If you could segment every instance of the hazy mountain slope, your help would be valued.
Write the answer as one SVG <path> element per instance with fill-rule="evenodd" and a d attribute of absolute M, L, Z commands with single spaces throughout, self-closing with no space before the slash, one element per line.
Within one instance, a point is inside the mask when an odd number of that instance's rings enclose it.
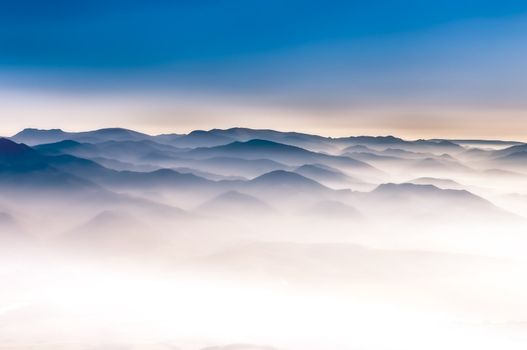
<path fill-rule="evenodd" d="M 365 182 L 357 178 L 349 176 L 337 169 L 319 164 L 305 164 L 295 169 L 294 172 L 323 184 L 330 187 L 335 187 L 344 188 L 356 186 L 367 185 Z"/>
<path fill-rule="evenodd" d="M 214 158 L 196 159 L 181 159 L 176 162 L 178 166 L 182 166 L 226 176 L 240 176 L 248 178 L 252 178 L 274 170 L 288 170 L 290 167 L 284 164 L 268 159 L 246 159 L 231 157 L 212 157 Z"/>
<path fill-rule="evenodd" d="M 24 232 L 15 218 L 9 213 L 4 211 L 0 211 L 0 241 L 2 244 L 10 242 L 18 242 L 29 238 L 25 232 Z"/>
<path fill-rule="evenodd" d="M 233 176 L 221 175 L 210 172 L 208 172 L 191 168 L 183 167 L 179 167 L 177 168 L 171 169 L 174 170 L 180 173 L 185 174 L 191 174 L 210 180 L 214 181 L 227 180 L 231 180 L 244 181 L 248 180 L 247 178 L 240 176 Z"/>
<path fill-rule="evenodd" d="M 355 145 L 362 145 L 375 150 L 380 151 L 390 148 L 395 148 L 415 152 L 429 152 L 434 154 L 451 153 L 457 153 L 464 150 L 462 147 L 452 142 L 443 140 L 423 140 L 409 141 L 399 138 L 391 136 L 381 136 L 377 137 L 367 136 L 358 136 L 354 137 L 336 138 L 335 140 L 336 143 L 340 144 L 343 148 Z"/>
<path fill-rule="evenodd" d="M 205 215 L 226 215 L 236 217 L 242 220 L 244 219 L 244 215 L 250 214 L 251 215 L 264 215 L 274 213 L 274 210 L 267 204 L 263 201 L 253 196 L 236 191 L 230 191 L 221 194 L 204 203 L 197 208 L 197 211 Z"/>
<path fill-rule="evenodd" d="M 70 134 L 59 129 L 44 130 L 28 128 L 21 131 L 15 135 L 10 138 L 12 140 L 18 143 L 25 143 L 29 145 L 34 145 L 48 143 L 52 143 L 62 141 L 68 139 Z"/>
<path fill-rule="evenodd" d="M 5 138 L 0 138 L 0 163 L 5 166 L 14 165 L 18 165 L 33 164 L 38 162 L 42 160 L 42 156 L 32 148 L 24 144 L 18 144 Z"/>
<path fill-rule="evenodd" d="M 24 185 L 33 187 L 44 186 L 62 187 L 70 189 L 75 186 L 85 188 L 93 187 L 97 184 L 111 188 L 121 188 L 132 187 L 136 188 L 169 187 L 202 186 L 213 184 L 213 182 L 191 174 L 182 174 L 169 169 L 165 169 L 148 172 L 116 171 L 109 169 L 89 160 L 68 155 L 46 156 L 25 145 L 21 145 L 5 139 L 0 139 L 0 182 L 7 185 L 16 183 L 22 186 Z"/>
<path fill-rule="evenodd" d="M 458 173 L 469 173 L 473 171 L 473 169 L 454 160 L 434 158 L 427 158 L 415 161 L 406 169 L 405 168 L 406 172 L 415 174 L 419 175 L 424 173 L 425 174 L 429 174 Z"/>
<path fill-rule="evenodd" d="M 295 132 L 283 132 L 267 129 L 232 128 L 227 130 L 214 129 L 210 131 L 217 134 L 229 137 L 236 141 L 246 142 L 254 139 L 258 139 L 276 142 L 308 149 L 314 151 L 331 151 L 336 150 L 336 147 L 332 145 L 330 139 L 321 136 Z"/>
<path fill-rule="evenodd" d="M 448 139 L 448 141 L 458 144 L 462 146 L 471 147 L 477 147 L 492 148 L 496 147 L 503 148 L 523 144 L 523 142 L 514 141 L 494 140 L 472 139 Z"/>
<path fill-rule="evenodd" d="M 69 140 L 65 140 L 53 143 L 40 144 L 33 147 L 37 151 L 42 154 L 51 156 L 62 155 L 66 154 L 81 157 L 95 157 L 100 156 L 100 154 L 97 146 L 89 143 L 81 143 L 77 141 Z"/>
<path fill-rule="evenodd" d="M 199 148 L 186 152 L 182 156 L 199 159 L 218 157 L 233 157 L 247 159 L 268 159 L 289 165 L 293 165 L 300 166 L 307 163 L 320 163 L 331 166 L 347 168 L 375 173 L 376 169 L 365 163 L 348 157 L 334 156 L 313 152 L 297 147 L 264 140 L 252 140 L 245 142 L 235 142 L 227 145 L 208 148 Z"/>
<path fill-rule="evenodd" d="M 33 147 L 42 154 L 53 155 L 67 154 L 90 159 L 97 158 L 104 158 L 113 159 L 117 161 L 132 162 L 146 162 L 156 154 L 160 154 L 166 158 L 170 159 L 176 156 L 180 149 L 169 145 L 160 144 L 150 140 L 128 141 L 130 140 L 118 141 L 106 141 L 98 143 L 82 143 L 70 140 L 66 140 L 55 143 L 38 145 Z"/>
<path fill-rule="evenodd" d="M 351 206 L 338 201 L 332 200 L 324 200 L 316 203 L 303 210 L 302 214 L 307 215 L 307 218 L 332 219 L 343 219 L 348 220 L 359 219 L 363 217 L 361 213 L 358 210 Z"/>
<path fill-rule="evenodd" d="M 188 147 L 192 148 L 203 147 L 210 147 L 228 144 L 234 141 L 233 138 L 227 136 L 219 135 L 213 132 L 209 132 L 202 130 L 195 130 L 188 134 L 176 138 L 171 141 L 171 144 L 178 147 Z"/>
<path fill-rule="evenodd" d="M 61 170 L 57 165 L 65 163 L 63 159 L 58 159 L 54 157 L 45 157 L 31 148 L 23 144 L 18 144 L 6 139 L 0 139 L 0 185 L 6 191 L 26 191 L 38 189 L 50 189 L 64 191 L 94 189 L 97 187 L 94 183 L 82 178 Z"/>
<path fill-rule="evenodd" d="M 441 189 L 432 185 L 421 185 L 408 183 L 396 184 L 390 183 L 380 185 L 374 190 L 368 193 L 358 194 L 354 201 L 356 207 L 362 212 L 374 216 L 381 216 L 388 215 L 387 219 L 400 219 L 417 218 L 435 220 L 443 220 L 447 219 L 457 220 L 461 218 L 473 218 L 485 215 L 499 219 L 519 219 L 499 208 L 488 201 L 465 190 Z"/>
<path fill-rule="evenodd" d="M 525 172 L 527 171 L 527 151 L 516 151 L 516 152 L 506 155 L 495 158 L 486 163 L 490 166 L 509 170 Z"/>
<path fill-rule="evenodd" d="M 248 182 L 247 185 L 253 188 L 270 188 L 268 189 L 279 188 L 285 190 L 291 189 L 291 190 L 322 191 L 331 191 L 330 189 L 313 180 L 307 178 L 301 175 L 291 172 L 278 170 L 260 176 Z"/>
<path fill-rule="evenodd" d="M 130 253 L 134 252 L 144 254 L 150 249 L 155 247 L 161 237 L 154 229 L 135 216 L 123 211 L 111 211 L 107 210 L 101 212 L 83 224 L 68 231 L 58 238 L 60 243 L 74 246 L 86 250 L 96 249 L 100 253 Z"/>
<path fill-rule="evenodd" d="M 83 132 L 65 132 L 59 129 L 46 130 L 32 129 L 25 129 L 12 137 L 11 136 L 12 141 L 26 143 L 30 145 L 34 145 L 57 142 L 68 140 L 72 140 L 80 142 L 97 143 L 107 141 L 132 141 L 147 140 L 153 138 L 151 136 L 131 130 L 120 128 L 108 128 L 91 131 Z"/>
<path fill-rule="evenodd" d="M 410 183 L 424 185 L 433 185 L 439 188 L 446 189 L 459 189 L 457 190 L 463 189 L 463 186 L 459 183 L 453 180 L 445 178 L 422 177 L 421 178 L 417 178 L 407 181 L 407 183 Z"/>

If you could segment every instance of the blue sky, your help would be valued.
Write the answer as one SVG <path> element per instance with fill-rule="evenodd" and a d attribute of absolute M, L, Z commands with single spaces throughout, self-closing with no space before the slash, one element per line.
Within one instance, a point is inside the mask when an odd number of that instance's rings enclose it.
<path fill-rule="evenodd" d="M 390 132 L 399 119 L 385 120 L 395 110 L 399 116 L 425 112 L 420 124 L 436 128 L 439 115 L 444 111 L 446 119 L 453 118 L 452 110 L 469 110 L 471 115 L 480 110 L 512 110 L 515 117 L 526 108 L 527 74 L 523 67 L 527 57 L 527 1 L 456 1 L 291 1 L 261 0 L 98 1 L 20 1 L 0 2 L 0 88 L 5 93 L 22 95 L 54 92 L 88 99 L 100 94 L 141 95 L 148 104 L 148 96 L 201 96 L 199 104 L 228 99 L 230 104 L 243 104 L 287 110 L 317 112 L 322 124 L 330 120 L 334 128 L 364 125 L 364 119 L 348 110 L 376 110 L 369 129 Z M 248 116 L 248 124 L 265 125 L 266 121 Z M 223 125 L 237 124 L 240 120 L 226 116 Z M 175 115 L 173 125 L 191 123 Z M 204 118 L 200 126 L 218 121 Z M 43 126 L 47 122 L 41 118 L 33 123 Z M 27 111 L 26 123 L 33 122 Z M 24 115 L 22 101 L 18 113 Z M 131 127 L 137 125 L 130 116 Z M 409 120 L 402 120 L 399 129 Z M 56 121 L 51 115 L 48 123 Z"/>

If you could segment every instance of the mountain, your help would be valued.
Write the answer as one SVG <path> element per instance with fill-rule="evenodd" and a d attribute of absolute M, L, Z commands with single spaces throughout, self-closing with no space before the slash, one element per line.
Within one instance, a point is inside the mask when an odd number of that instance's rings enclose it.
<path fill-rule="evenodd" d="M 402 149 L 406 149 L 411 151 L 422 152 L 427 152 L 432 153 L 437 155 L 445 153 L 452 154 L 456 154 L 461 152 L 465 150 L 463 147 L 455 143 L 449 141 L 443 140 L 436 141 L 432 140 L 421 140 L 412 141 L 411 144 Z"/>
<path fill-rule="evenodd" d="M 77 137 L 74 139 L 86 142 L 90 142 L 113 141 L 137 141 L 151 139 L 151 136 L 146 134 L 131 130 L 122 128 L 106 128 L 93 131 L 76 133 Z"/>
<path fill-rule="evenodd" d="M 493 158 L 497 158 L 509 156 L 518 153 L 522 153 L 527 152 L 527 144 L 522 144 L 518 145 L 515 145 L 504 149 L 493 151 L 492 154 Z"/>
<path fill-rule="evenodd" d="M 487 160 L 493 157 L 493 151 L 486 150 L 478 148 L 471 148 L 457 155 L 458 158 L 462 160 L 469 161 Z"/>
<path fill-rule="evenodd" d="M 348 157 L 335 156 L 309 151 L 299 147 L 287 145 L 265 140 L 254 139 L 246 142 L 235 142 L 222 146 L 206 148 L 199 148 L 183 153 L 182 156 L 198 159 L 217 157 L 230 157 L 246 159 L 268 159 L 289 165 L 293 165 L 300 166 L 307 163 L 320 163 L 331 166 L 351 168 L 373 172 L 378 172 L 376 169 L 365 163 Z"/>
<path fill-rule="evenodd" d="M 183 167 L 178 167 L 178 168 L 171 169 L 173 170 L 183 174 L 190 174 L 210 180 L 214 181 L 227 180 L 232 180 L 245 181 L 248 179 L 247 178 L 239 176 L 229 176 L 221 175 L 209 172 Z"/>
<path fill-rule="evenodd" d="M 372 148 L 378 150 L 379 145 L 382 148 L 392 145 L 404 144 L 408 142 L 402 139 L 389 135 L 387 136 L 357 136 L 343 137 L 335 139 L 336 142 L 342 145 L 347 145 L 347 147 L 356 145 L 360 145 Z"/>
<path fill-rule="evenodd" d="M 265 140 L 299 147 L 318 152 L 323 151 L 332 151 L 337 149 L 331 142 L 331 139 L 321 136 L 295 132 L 283 132 L 267 129 L 232 128 L 225 130 L 216 129 L 210 130 L 221 135 L 227 136 L 236 141 L 246 142 L 255 139 Z"/>
<path fill-rule="evenodd" d="M 69 134 L 59 129 L 40 130 L 40 129 L 27 128 L 18 133 L 10 138 L 12 140 L 18 143 L 24 143 L 30 145 L 34 145 L 46 143 L 52 143 L 62 141 L 68 139 Z"/>
<path fill-rule="evenodd" d="M 9 185 L 18 184 L 15 189 L 46 187 L 69 189 L 77 188 L 82 189 L 97 188 L 98 185 L 110 188 L 146 188 L 198 186 L 206 186 L 215 183 L 191 174 L 182 174 L 170 169 L 163 169 L 149 172 L 117 171 L 106 168 L 93 161 L 69 155 L 46 156 L 25 145 L 17 144 L 3 138 L 0 142 L 0 184 Z M 79 145 L 67 141 L 66 145 Z M 65 145 L 62 141 L 60 147 Z"/>
<path fill-rule="evenodd" d="M 119 171 L 126 171 L 149 172 L 157 170 L 161 168 L 160 166 L 148 164 L 139 164 L 130 162 L 126 162 L 114 159 L 102 157 L 90 157 L 89 159 L 102 166 L 109 169 Z"/>
<path fill-rule="evenodd" d="M 359 146 L 365 147 L 361 151 L 371 150 L 371 147 L 378 150 L 382 150 L 388 147 L 402 146 L 398 148 L 421 150 L 429 150 L 440 153 L 449 152 L 458 152 L 464 150 L 461 146 L 453 142 L 446 140 L 426 140 L 408 141 L 392 136 L 358 136 L 339 138 L 332 138 L 296 132 L 284 132 L 267 129 L 231 128 L 229 129 L 213 129 L 206 131 L 202 130 L 194 131 L 187 135 L 182 136 L 178 136 L 170 143 L 176 146 L 197 148 L 198 147 L 210 147 L 224 145 L 237 141 L 240 142 L 246 142 L 255 139 L 264 140 L 298 147 L 317 152 L 324 152 L 333 153 L 342 148 L 349 148 L 344 151 L 353 151 L 350 147 Z"/>
<path fill-rule="evenodd" d="M 5 138 L 0 138 L 0 165 L 18 165 L 29 164 L 37 162 L 41 160 L 41 155 L 30 147 L 24 144 L 18 144 Z"/>
<path fill-rule="evenodd" d="M 461 190 L 441 189 L 433 185 L 422 185 L 407 183 L 396 184 L 392 183 L 380 184 L 376 189 L 369 194 L 379 197 L 393 197 L 391 198 L 415 196 L 417 198 L 426 199 L 430 197 L 445 199 L 468 200 L 483 205 L 488 205 L 491 203 L 465 190 Z"/>
<path fill-rule="evenodd" d="M 111 230 L 118 226 L 126 227 L 127 230 L 133 228 L 138 229 L 142 229 L 147 227 L 144 223 L 138 220 L 133 216 L 123 212 L 117 211 L 103 211 L 92 218 L 81 227 L 79 231 L 86 231 L 89 235 L 92 232 L 99 232 L 103 231 L 106 233 Z"/>
<path fill-rule="evenodd" d="M 17 222 L 14 217 L 10 214 L 6 212 L 0 212 L 0 238 L 12 238 L 14 234 L 16 234 L 20 233 L 20 229 L 18 226 Z"/>
<path fill-rule="evenodd" d="M 494 161 L 501 162 L 512 162 L 523 161 L 527 159 L 527 150 L 525 151 L 517 151 L 513 153 L 500 157 L 494 159 Z"/>
<path fill-rule="evenodd" d="M 293 172 L 278 170 L 260 176 L 242 184 L 238 188 L 243 192 L 262 199 L 280 212 L 295 215 L 299 214 L 299 208 L 304 208 L 317 202 L 323 200 L 337 200 L 348 195 L 351 191 L 349 189 L 343 190 L 334 190 L 323 185 L 315 181 Z"/>
<path fill-rule="evenodd" d="M 471 147 L 483 147 L 487 148 L 500 147 L 507 147 L 524 144 L 522 142 L 514 141 L 492 140 L 468 139 L 449 139 L 448 141 L 458 144 L 462 146 Z"/>
<path fill-rule="evenodd" d="M 336 218 L 343 219 L 357 219 L 362 218 L 362 214 L 358 210 L 351 206 L 338 201 L 332 200 L 324 200 L 316 203 L 303 211 L 303 214 L 309 217 L 325 218 L 325 219 L 329 218 L 336 219 Z"/>
<path fill-rule="evenodd" d="M 411 151 L 395 148 L 388 148 L 378 153 L 379 154 L 383 155 L 390 156 L 407 159 L 417 159 L 432 158 L 435 156 L 431 153 L 427 153 Z"/>
<path fill-rule="evenodd" d="M 479 150 L 471 152 L 472 153 L 465 152 L 464 156 L 467 161 L 471 161 L 473 165 L 483 169 L 497 169 L 509 171 L 526 172 L 527 168 L 526 162 L 527 158 L 527 144 L 521 144 L 498 150 Z"/>
<path fill-rule="evenodd" d="M 407 164 L 409 160 L 402 158 L 398 158 L 398 157 L 379 154 L 374 153 L 362 152 L 355 152 L 351 153 L 345 153 L 342 155 L 352 157 L 355 159 L 370 163 L 398 163 L 402 165 Z"/>
<path fill-rule="evenodd" d="M 180 159 L 176 162 L 178 166 L 187 167 L 198 170 L 225 176 L 240 176 L 248 178 L 252 178 L 274 170 L 286 170 L 290 168 L 289 166 L 269 159 L 245 159 L 230 157 L 211 157 L 213 158 L 197 159 Z"/>
<path fill-rule="evenodd" d="M 483 164 L 486 168 L 498 168 L 502 170 L 517 172 L 525 174 L 527 173 L 527 151 L 516 151 L 516 152 L 506 155 L 491 159 L 487 159 L 480 162 L 477 164 L 479 165 Z"/>
<path fill-rule="evenodd" d="M 256 214 L 256 215 L 273 213 L 274 211 L 270 206 L 261 200 L 253 196 L 236 191 L 228 191 L 202 204 L 197 210 L 205 214 L 220 214 L 234 216 L 238 216 L 241 218 L 246 214 Z"/>
<path fill-rule="evenodd" d="M 53 143 L 49 143 L 37 145 L 32 147 L 40 153 L 46 155 L 60 155 L 67 154 L 82 157 L 98 156 L 98 151 L 97 147 L 91 144 L 87 143 L 81 143 L 76 141 L 70 140 L 65 140 Z"/>
<path fill-rule="evenodd" d="M 331 144 L 331 140 L 322 136 L 312 135 L 294 132 L 282 132 L 273 130 L 265 129 L 233 128 L 229 129 L 213 129 L 208 131 L 200 130 L 194 131 L 189 134 L 173 140 L 172 144 L 179 147 L 189 147 L 193 148 L 202 147 L 210 147 L 224 145 L 237 141 L 240 142 L 246 142 L 254 139 L 258 139 L 291 145 L 316 151 L 332 151 L 337 149 Z"/>
<path fill-rule="evenodd" d="M 90 159 L 99 158 L 110 159 L 127 162 L 143 163 L 152 160 L 158 161 L 154 157 L 155 154 L 160 154 L 165 159 L 173 159 L 180 150 L 178 148 L 168 145 L 160 144 L 150 140 L 130 141 L 106 141 L 98 143 L 89 143 L 70 140 L 65 140 L 59 142 L 34 146 L 34 149 L 43 154 L 50 155 L 56 155 L 67 154 Z"/>
<path fill-rule="evenodd" d="M 96 179 L 99 183 L 110 188 L 148 189 L 159 188 L 171 189 L 178 188 L 190 191 L 196 187 L 206 188 L 217 183 L 189 173 L 182 173 L 169 169 L 161 169 L 150 172 L 136 172 L 130 171 L 112 172 L 110 176 L 104 176 Z"/>
<path fill-rule="evenodd" d="M 319 164 L 305 164 L 295 169 L 294 172 L 328 186 L 344 187 L 348 187 L 354 184 L 359 185 L 364 185 L 365 183 L 357 178 L 351 177 L 345 174 L 339 170 L 334 168 Z"/>
<path fill-rule="evenodd" d="M 76 245 L 83 249 L 91 249 L 95 248 L 101 252 L 116 252 L 134 250 L 141 250 L 152 246 L 156 237 L 152 228 L 131 214 L 120 211 L 106 210 L 101 212 L 86 222 L 72 229 L 61 236 L 59 240 L 64 243 Z"/>
<path fill-rule="evenodd" d="M 454 160 L 434 158 L 424 158 L 426 159 L 417 160 L 406 169 L 408 172 L 415 173 L 423 172 L 440 174 L 445 172 L 449 173 L 452 172 L 469 173 L 473 171 L 473 169 Z"/>
<path fill-rule="evenodd" d="M 417 178 L 407 181 L 407 183 L 410 183 L 424 185 L 433 185 L 439 188 L 444 189 L 463 189 L 463 186 L 457 182 L 453 180 L 444 178 L 422 177 L 418 178 Z"/>
<path fill-rule="evenodd" d="M 252 187 L 257 187 L 271 189 L 291 190 L 308 191 L 331 191 L 330 189 L 313 180 L 307 178 L 301 175 L 291 172 L 281 170 L 277 170 L 260 176 L 248 182 L 247 184 Z"/>
<path fill-rule="evenodd" d="M 32 237 L 26 232 L 15 218 L 9 213 L 4 211 L 0 211 L 0 251 L 3 247 L 9 251 L 13 248 L 12 244 L 29 243 L 32 241 Z"/>
<path fill-rule="evenodd" d="M 171 133 L 169 134 L 163 134 L 157 135 L 153 137 L 156 142 L 163 144 L 172 144 L 178 139 L 185 136 L 184 134 Z"/>
<path fill-rule="evenodd" d="M 347 153 L 364 152 L 374 153 L 377 152 L 377 151 L 364 145 L 358 144 L 356 145 L 349 146 L 340 151 L 342 155 L 343 155 Z"/>
<path fill-rule="evenodd" d="M 412 141 L 403 140 L 403 139 L 392 136 L 379 136 L 375 137 L 369 136 L 354 136 L 335 139 L 335 142 L 345 147 L 349 147 L 355 145 L 361 145 L 378 151 L 382 151 L 389 148 L 395 148 L 415 152 L 429 152 L 434 154 L 449 153 L 456 153 L 461 152 L 465 149 L 461 146 L 452 142 L 444 140 L 423 140 L 423 139 Z"/>
<path fill-rule="evenodd" d="M 201 147 L 211 147 L 215 146 L 224 145 L 233 142 L 232 138 L 227 136 L 219 135 L 217 133 L 200 130 L 195 130 L 188 134 L 189 135 L 184 135 L 172 140 L 170 144 L 180 147 L 188 147 L 192 148 Z"/>
<path fill-rule="evenodd" d="M 485 215 L 498 219 L 512 219 L 517 217 L 495 206 L 490 202 L 465 190 L 442 189 L 432 185 L 422 185 L 407 183 L 398 184 L 389 183 L 380 185 L 374 190 L 368 193 L 364 193 L 353 200 L 356 206 L 361 212 L 376 216 L 381 215 L 398 219 L 419 218 L 437 220 L 468 218 L 475 218 Z"/>
<path fill-rule="evenodd" d="M 131 130 L 120 128 L 108 128 L 91 131 L 83 132 L 65 132 L 59 129 L 44 130 L 36 129 L 25 129 L 10 138 L 13 141 L 30 145 L 36 145 L 50 143 L 54 143 L 66 140 L 71 140 L 81 142 L 95 143 L 107 141 L 132 141 L 147 140 L 152 138 L 152 136 Z"/>
<path fill-rule="evenodd" d="M 25 192 L 39 188 L 42 189 L 52 189 L 64 191 L 96 189 L 97 185 L 85 179 L 63 171 L 55 165 L 72 163 L 70 159 L 66 159 L 44 156 L 28 146 L 5 139 L 0 139 L 0 186 L 9 192 L 21 190 Z"/>

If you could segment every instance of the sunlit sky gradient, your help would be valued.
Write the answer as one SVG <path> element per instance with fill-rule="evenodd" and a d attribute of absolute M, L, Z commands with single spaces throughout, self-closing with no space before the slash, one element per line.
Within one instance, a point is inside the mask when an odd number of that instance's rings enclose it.
<path fill-rule="evenodd" d="M 527 139 L 527 1 L 450 0 L 440 1 L 289 1 L 285 0 L 121 1 L 20 1 L 0 2 L 0 134 L 9 135 L 25 127 L 60 128 L 73 130 L 120 126 L 156 133 L 239 126 L 296 130 L 328 135 L 391 134 L 412 138 L 429 137 L 466 137 Z"/>

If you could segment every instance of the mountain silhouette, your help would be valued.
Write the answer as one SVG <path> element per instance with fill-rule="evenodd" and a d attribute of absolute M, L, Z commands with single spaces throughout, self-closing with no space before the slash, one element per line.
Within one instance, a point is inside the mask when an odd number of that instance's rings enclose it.
<path fill-rule="evenodd" d="M 446 189 L 463 189 L 463 186 L 457 182 L 453 180 L 445 178 L 422 177 L 414 179 L 406 182 L 410 183 L 424 185 L 433 185 L 439 188 Z"/>
<path fill-rule="evenodd" d="M 282 188 L 286 188 L 316 191 L 321 191 L 330 190 L 330 189 L 311 179 L 295 173 L 281 170 L 277 170 L 262 175 L 248 182 L 249 185 L 258 187 L 275 188 L 277 187 Z"/>
<path fill-rule="evenodd" d="M 199 148 L 183 153 L 183 156 L 198 158 L 227 157 L 231 157 L 247 159 L 268 159 L 290 165 L 295 165 L 300 166 L 309 163 L 319 163 L 331 166 L 339 166 L 373 172 L 378 172 L 376 169 L 365 163 L 349 157 L 335 156 L 309 151 L 302 148 L 265 140 L 256 139 L 244 142 L 235 142 L 222 146 L 206 148 Z"/>
<path fill-rule="evenodd" d="M 369 212 L 370 215 L 395 215 L 401 219 L 414 218 L 419 218 L 433 220 L 458 220 L 462 218 L 476 218 L 482 215 L 496 219 L 505 220 L 517 219 L 519 218 L 497 207 L 485 199 L 465 190 L 442 189 L 433 185 L 424 185 L 408 183 L 395 184 L 388 183 L 379 185 L 375 190 L 361 195 L 353 201 L 358 209 L 364 213 Z"/>
<path fill-rule="evenodd" d="M 309 217 L 328 218 L 355 219 L 362 218 L 362 214 L 358 210 L 351 206 L 338 201 L 330 200 L 326 200 L 324 201 L 320 201 L 311 206 L 305 210 L 304 209 L 304 214 L 308 215 Z"/>
<path fill-rule="evenodd" d="M 42 156 L 32 148 L 24 144 L 19 144 L 5 138 L 0 138 L 0 164 L 5 165 L 14 165 L 29 164 L 37 162 L 41 160 Z"/>
<path fill-rule="evenodd" d="M 122 128 L 108 128 L 84 132 L 65 132 L 59 129 L 44 130 L 28 128 L 18 133 L 11 138 L 13 141 L 34 145 L 50 143 L 54 143 L 66 140 L 72 140 L 80 142 L 97 143 L 111 140 L 116 141 L 122 141 L 126 140 L 131 141 L 145 140 L 153 138 L 151 136 L 135 131 Z"/>
<path fill-rule="evenodd" d="M 328 186 L 347 187 L 351 186 L 353 184 L 364 184 L 364 182 L 357 178 L 352 177 L 345 174 L 339 170 L 334 168 L 319 164 L 305 164 L 295 169 L 294 172 L 318 182 L 324 184 Z"/>
<path fill-rule="evenodd" d="M 228 191 L 202 204 L 198 209 L 201 212 L 209 214 L 215 214 L 219 213 L 228 214 L 235 216 L 243 217 L 243 215 L 248 213 L 257 214 L 269 214 L 274 212 L 272 208 L 263 201 L 253 196 L 236 191 Z"/>

